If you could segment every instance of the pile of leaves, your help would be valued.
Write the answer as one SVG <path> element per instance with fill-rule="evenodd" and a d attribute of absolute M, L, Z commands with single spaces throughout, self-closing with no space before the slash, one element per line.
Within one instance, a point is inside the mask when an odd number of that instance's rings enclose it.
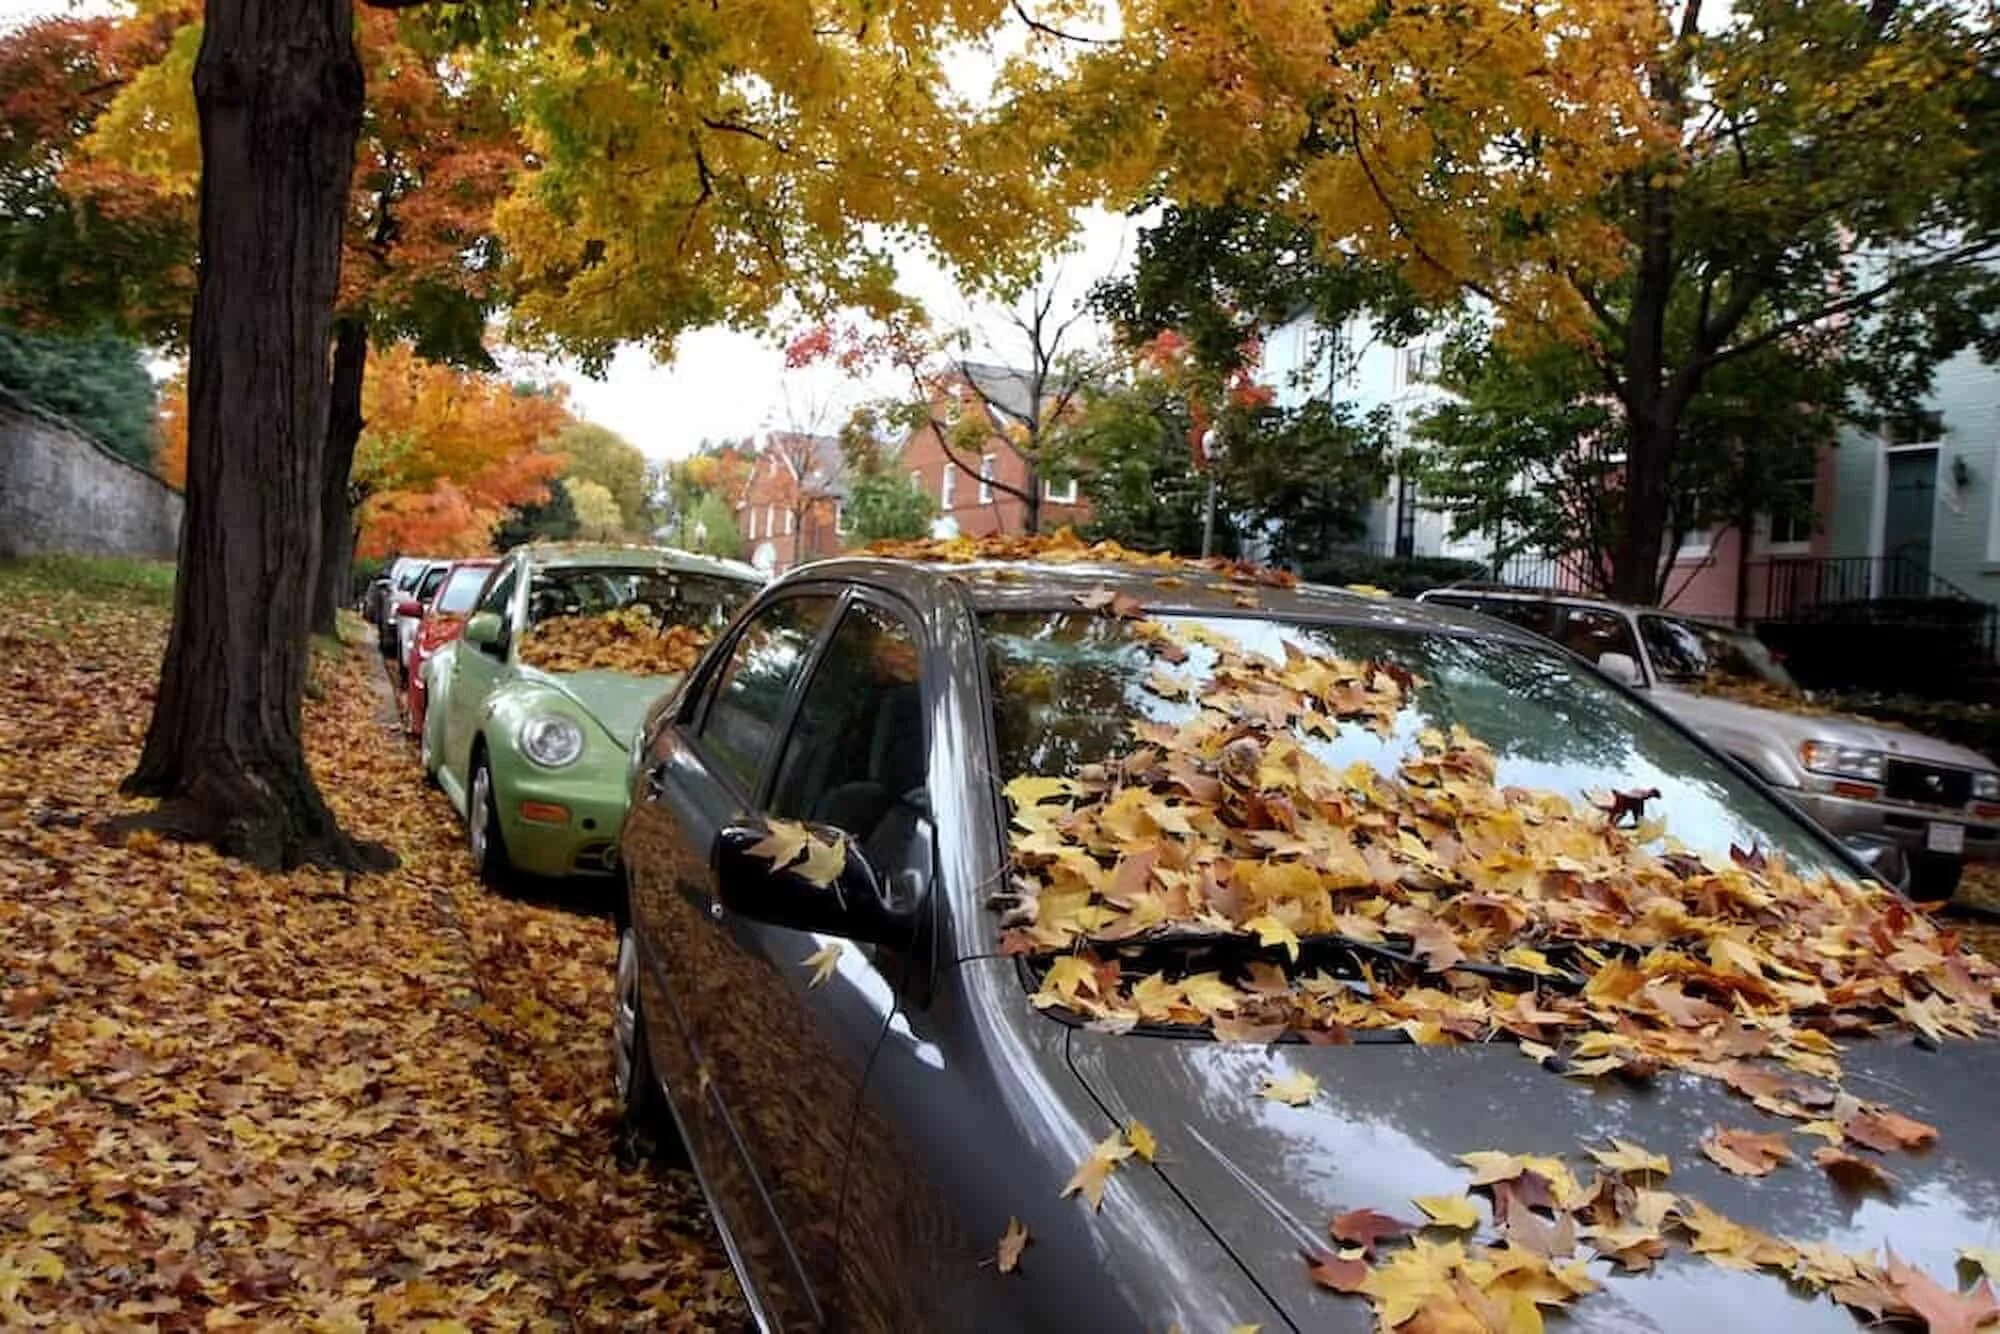
<path fill-rule="evenodd" d="M 899 559 L 956 564 L 1015 561 L 1057 564 L 1103 564 L 1126 565 L 1163 571 L 1205 571 L 1239 583 L 1279 587 L 1294 587 L 1299 580 L 1288 572 L 1236 559 L 1220 557 L 1195 558 L 1166 553 L 1150 553 L 1133 550 L 1109 539 L 1087 544 L 1067 525 L 1052 533 L 974 536 L 963 535 L 948 539 L 881 540 L 863 548 L 867 554 Z"/>
<path fill-rule="evenodd" d="M 1814 1160 L 1832 1174 L 1879 1171 L 1853 1148 L 1883 1152 L 1930 1143 L 1933 1128 L 1842 1090 L 1839 1035 L 1902 1026 L 1935 1041 L 1994 1032 L 2000 970 L 1890 890 L 1828 873 L 1801 874 L 1775 853 L 1733 847 L 1726 858 L 1703 855 L 1672 839 L 1649 791 L 1593 793 L 1588 801 L 1497 783 L 1494 753 L 1462 728 L 1424 730 L 1392 774 L 1360 762 L 1336 773 L 1306 743 L 1354 727 L 1388 737 L 1420 681 L 1395 664 L 1346 660 L 1288 645 L 1278 662 L 1205 627 L 1137 619 L 1131 631 L 1155 658 L 1145 689 L 1196 706 L 1185 722 L 1135 721 L 1129 750 L 1071 774 L 1015 776 L 1004 789 L 1013 807 L 1010 887 L 998 896 L 1002 950 L 1042 966 L 1035 1005 L 1069 1011 L 1105 1031 L 1157 1024 L 1207 1027 L 1219 1041 L 1344 1043 L 1354 1031 L 1395 1029 L 1419 1044 L 1512 1038 L 1531 1059 L 1565 1075 L 1647 1077 L 1669 1068 L 1708 1077 L 1826 1141 Z M 1707 1247 L 1701 1207 L 1582 1189 L 1546 1170 L 1536 1201 L 1573 1207 L 1614 1259 L 1637 1247 L 1648 1254 L 1671 1216 Z M 1427 1293 L 1491 1292 L 1487 1275 L 1522 1272 L 1513 1259 L 1418 1245 L 1384 1265 L 1422 1269 Z M 1703 1149 L 1724 1171 L 1758 1177 L 1792 1154 L 1780 1136 L 1720 1130 Z M 1523 1277 L 1530 1303 L 1585 1290 L 1558 1270 Z M 1178 671 L 1197 642 L 1215 655 L 1202 679 Z M 1827 1288 L 1855 1277 L 1828 1260 L 1817 1270 Z M 1287 1102 L 1311 1098 L 1311 1089 L 1265 1091 Z M 1392 1274 L 1367 1279 L 1385 1290 L 1406 1280 Z M 1385 1328 L 1410 1314 L 1390 1302 Z"/>
<path fill-rule="evenodd" d="M 135 761 L 167 623 L 160 600 L 75 594 L 19 584 L 0 564 L 0 1235 L 0 1326 L 90 1328 L 737 1328 L 744 1312 L 690 1177 L 619 1166 L 604 1044 L 615 938 L 603 919 L 494 896 L 477 885 L 443 799 L 424 790 L 372 661 L 328 654 L 306 711 L 307 743 L 323 791 L 348 829 L 392 844 L 402 859 L 395 872 L 350 880 L 324 872 L 256 873 L 200 847 L 107 833 L 105 818 L 133 808 L 115 789 Z"/>
<path fill-rule="evenodd" d="M 553 674 L 598 670 L 645 676 L 673 675 L 686 672 L 697 662 L 712 636 L 704 630 L 684 624 L 661 624 L 655 613 L 629 606 L 598 614 L 553 617 L 534 624 L 523 637 L 520 652 L 523 663 Z"/>
<path fill-rule="evenodd" d="M 2000 1253 L 1967 1247 L 1961 1259 L 1986 1275 L 1968 1293 L 1946 1288 L 1894 1255 L 1847 1254 L 1825 1245 L 1796 1245 L 1744 1225 L 1664 1186 L 1673 1163 L 1644 1147 L 1613 1138 L 1607 1147 L 1586 1148 L 1591 1175 L 1583 1181 L 1559 1158 L 1483 1151 L 1460 1155 L 1472 1176 L 1466 1193 L 1413 1199 L 1423 1218 L 1412 1223 L 1371 1209 L 1355 1209 L 1332 1218 L 1327 1231 L 1337 1250 L 1310 1250 L 1304 1256 L 1311 1281 L 1333 1291 L 1366 1296 L 1382 1330 L 1397 1329 L 1421 1315 L 1428 1330 L 1540 1330 L 1542 1307 L 1558 1308 L 1601 1287 L 1586 1262 L 1600 1256 L 1626 1272 L 1645 1270 L 1679 1247 L 1726 1268 L 1769 1271 L 1808 1291 L 1823 1293 L 1878 1322 L 1886 1317 L 1921 1320 L 1930 1330 L 1971 1330 L 2000 1317 L 1989 1279 L 2000 1271 Z M 1490 1246 L 1466 1239 L 1482 1223 L 1481 1194 L 1498 1241 Z"/>

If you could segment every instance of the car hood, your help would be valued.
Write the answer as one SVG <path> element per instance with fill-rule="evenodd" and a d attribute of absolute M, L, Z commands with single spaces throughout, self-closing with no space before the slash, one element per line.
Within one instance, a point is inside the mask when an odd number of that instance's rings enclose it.
<path fill-rule="evenodd" d="M 644 722 L 651 705 L 678 683 L 680 674 L 645 676 L 599 670 L 555 674 L 530 670 L 533 678 L 565 696 L 596 722 L 618 746 L 628 747 Z"/>
<path fill-rule="evenodd" d="M 1482 1150 L 1562 1156 L 1586 1182 L 1592 1165 L 1581 1150 L 1615 1135 L 1670 1158 L 1673 1174 L 1663 1185 L 1732 1219 L 1794 1242 L 1827 1242 L 1852 1253 L 1890 1245 L 1898 1256 L 1952 1286 L 1957 1247 L 2000 1243 L 2000 1148 L 1990 1134 L 1992 1089 L 2000 1086 L 2000 1044 L 1955 1043 L 1933 1053 L 1899 1040 L 1853 1042 L 1844 1063 L 1848 1091 L 1938 1126 L 1939 1140 L 1922 1153 L 1894 1153 L 1881 1161 L 1898 1179 L 1889 1195 L 1839 1190 L 1809 1158 L 1813 1137 L 1788 1136 L 1800 1159 L 1756 1180 L 1728 1176 L 1702 1156 L 1698 1143 L 1713 1127 L 1787 1131 L 1795 1124 L 1765 1115 L 1715 1081 L 1673 1072 L 1642 1086 L 1565 1078 L 1537 1067 L 1509 1043 L 1447 1047 L 1373 1043 L 1334 1048 L 1287 1043 L 1272 1047 L 1078 1031 L 1071 1034 L 1071 1066 L 1113 1117 L 1142 1120 L 1159 1138 L 1157 1167 L 1301 1329 L 1368 1329 L 1367 1302 L 1322 1291 L 1308 1281 L 1298 1248 L 1328 1245 L 1327 1223 L 1336 1213 L 1363 1207 L 1419 1219 L 1412 1196 L 1465 1193 L 1469 1176 L 1457 1155 Z M 1828 1298 L 1796 1294 L 1776 1275 L 1723 1270 L 1677 1245 L 1650 1273 L 1614 1274 L 1606 1261 L 1589 1265 L 1604 1287 L 1571 1303 L 1566 1327 L 1590 1331 L 1855 1330 L 1858 1321 Z M 1307 1106 L 1291 1107 L 1261 1097 L 1264 1078 L 1298 1071 L 1316 1076 L 1321 1092 Z M 1492 1241 L 1488 1206 L 1482 1203 L 1480 1239 Z"/>
<path fill-rule="evenodd" d="M 1804 715 L 1751 705 L 1664 685 L 1654 693 L 1660 706 L 1698 732 L 1711 728 L 1771 737 L 1793 753 L 1801 742 L 1815 740 L 1880 751 L 1912 759 L 1965 768 L 1991 768 L 1989 761 L 1971 749 L 1888 724 L 1844 715 Z"/>

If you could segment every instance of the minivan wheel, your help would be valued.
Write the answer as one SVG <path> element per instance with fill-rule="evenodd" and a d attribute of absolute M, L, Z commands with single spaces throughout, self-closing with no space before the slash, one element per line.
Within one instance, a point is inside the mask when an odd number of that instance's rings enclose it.
<path fill-rule="evenodd" d="M 617 1142 L 619 1156 L 629 1164 L 651 1159 L 677 1166 L 687 1166 L 687 1156 L 653 1068 L 639 984 L 640 963 L 635 933 L 629 926 L 620 931 L 616 960 L 612 1032 L 613 1090 L 619 1111 Z"/>
<path fill-rule="evenodd" d="M 511 863 L 506 850 L 490 768 L 483 753 L 474 758 L 467 803 L 469 848 L 476 873 L 489 886 L 504 887 L 511 873 Z"/>

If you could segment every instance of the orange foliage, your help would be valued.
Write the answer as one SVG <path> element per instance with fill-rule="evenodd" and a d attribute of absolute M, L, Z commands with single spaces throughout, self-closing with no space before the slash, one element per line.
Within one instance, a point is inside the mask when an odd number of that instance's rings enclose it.
<path fill-rule="evenodd" d="M 365 429 L 356 454 L 353 481 L 369 495 L 361 511 L 360 554 L 369 557 L 410 550 L 443 555 L 473 554 L 488 549 L 493 526 L 509 507 L 546 500 L 548 483 L 561 474 L 567 459 L 544 448 L 571 419 L 562 391 L 520 391 L 501 377 L 453 369 L 418 359 L 407 344 L 372 356 L 364 391 Z"/>
<path fill-rule="evenodd" d="M 154 458 L 154 470 L 176 490 L 185 490 L 188 441 L 186 376 L 184 371 L 160 388 L 157 424 L 158 442 Z"/>

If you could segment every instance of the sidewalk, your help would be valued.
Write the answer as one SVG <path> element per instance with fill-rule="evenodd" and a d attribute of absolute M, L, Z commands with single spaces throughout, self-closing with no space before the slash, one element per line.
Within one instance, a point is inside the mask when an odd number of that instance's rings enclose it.
<path fill-rule="evenodd" d="M 0 602 L 0 1327 L 366 1329 L 709 1328 L 741 1325 L 741 1307 L 690 1177 L 616 1168 L 612 1148 L 606 1027 L 613 941 L 604 919 L 496 896 L 472 881 L 448 805 L 422 786 L 410 751 L 378 713 L 375 662 L 358 654 L 323 667 L 320 698 L 307 703 L 308 740 L 322 788 L 348 828 L 400 852 L 397 872 L 350 881 L 321 871 L 269 876 L 142 833 L 110 847 L 96 835 L 103 818 L 129 806 L 114 790 L 136 756 L 166 623 L 159 607 L 9 592 Z"/>

